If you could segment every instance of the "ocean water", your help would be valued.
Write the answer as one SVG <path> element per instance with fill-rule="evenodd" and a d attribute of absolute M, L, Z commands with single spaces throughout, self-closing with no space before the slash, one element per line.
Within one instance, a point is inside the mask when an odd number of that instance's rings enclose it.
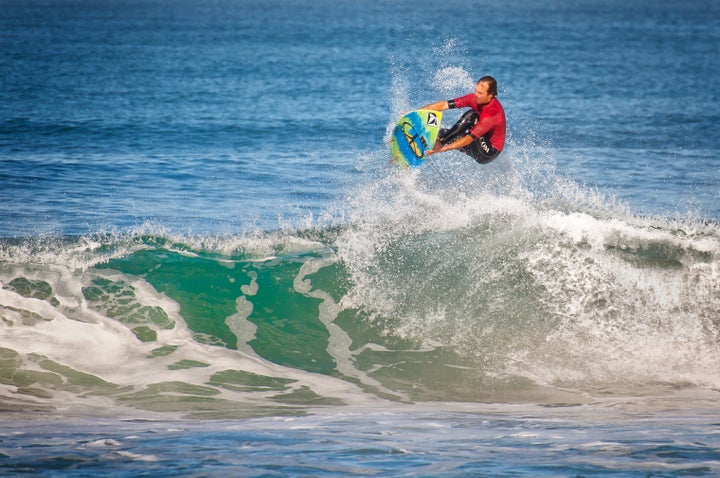
<path fill-rule="evenodd" d="M 442 2 L 291 0 L 0 0 L 0 473 L 21 476 L 527 476 L 717 476 L 720 472 L 720 33 L 720 3 L 695 0 Z M 385 143 L 400 112 L 470 92 L 477 77 L 496 76 L 508 120 L 508 146 L 494 163 L 482 166 L 456 152 L 436 156 L 412 172 L 392 166 Z"/>

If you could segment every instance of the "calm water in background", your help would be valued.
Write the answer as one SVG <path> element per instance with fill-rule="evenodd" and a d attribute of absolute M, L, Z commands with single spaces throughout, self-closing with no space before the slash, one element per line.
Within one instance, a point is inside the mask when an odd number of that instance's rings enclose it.
<path fill-rule="evenodd" d="M 716 161 L 718 112 L 718 6 L 711 2 L 535 2 L 509 2 L 492 7 L 492 15 L 474 14 L 465 2 L 450 2 L 442 8 L 398 2 L 155 2 L 151 1 L 25 2 L 3 1 L 0 153 L 3 161 L 1 235 L 82 234 L 113 226 L 124 229 L 148 221 L 180 231 L 229 232 L 277 227 L 278 214 L 290 219 L 321 213 L 333 202 L 342 201 L 349 185 L 367 180 L 367 171 L 384 167 L 382 143 L 397 111 L 463 93 L 484 73 L 496 76 L 509 118 L 510 141 L 502 163 L 480 170 L 471 164 L 462 164 L 461 175 L 491 175 L 505 163 L 529 162 L 555 166 L 561 174 L 627 201 L 641 214 L 697 212 L 703 218 L 717 218 L 720 189 Z"/>
<path fill-rule="evenodd" d="M 220 472 L 243 475 L 532 476 L 713 476 L 720 468 L 718 424 L 720 281 L 720 138 L 720 4 L 702 1 L 541 1 L 473 2 L 307 1 L 0 0 L 0 387 L 3 410 L 15 412 L 3 422 L 0 467 L 21 474 L 187 475 Z M 475 79 L 495 75 L 508 119 L 508 147 L 494 163 L 482 167 L 457 153 L 437 156 L 417 172 L 399 172 L 389 164 L 384 142 L 399 112 L 471 91 Z"/>

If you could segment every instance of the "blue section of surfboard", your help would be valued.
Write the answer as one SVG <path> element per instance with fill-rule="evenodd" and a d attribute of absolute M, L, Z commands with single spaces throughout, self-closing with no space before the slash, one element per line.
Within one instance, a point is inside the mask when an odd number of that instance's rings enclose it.
<path fill-rule="evenodd" d="M 401 167 L 419 167 L 424 161 L 426 151 L 432 148 L 435 143 L 440 127 L 442 119 L 442 112 L 431 110 L 418 110 L 407 113 L 399 119 L 393 130 L 390 145 L 390 151 L 394 162 Z"/>

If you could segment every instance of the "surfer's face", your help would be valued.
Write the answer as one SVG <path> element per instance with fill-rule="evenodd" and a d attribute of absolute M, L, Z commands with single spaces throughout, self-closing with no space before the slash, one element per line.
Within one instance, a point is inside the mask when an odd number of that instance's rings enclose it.
<path fill-rule="evenodd" d="M 476 83 L 475 94 L 475 98 L 478 105 L 483 105 L 489 103 L 492 99 L 494 95 L 488 93 L 488 89 L 489 87 L 488 83 L 482 82 L 477 84 Z"/>

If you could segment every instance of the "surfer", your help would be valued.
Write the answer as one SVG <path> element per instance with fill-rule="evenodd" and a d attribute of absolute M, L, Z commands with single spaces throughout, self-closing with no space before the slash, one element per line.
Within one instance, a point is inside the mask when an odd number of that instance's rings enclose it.
<path fill-rule="evenodd" d="M 475 92 L 455 99 L 432 103 L 422 108 L 431 110 L 440 111 L 457 108 L 472 108 L 464 113 L 453 127 L 449 129 L 441 128 L 436 142 L 431 150 L 426 151 L 426 156 L 456 149 L 474 158 L 478 163 L 485 164 L 490 162 L 498 156 L 504 147 L 506 132 L 506 122 L 503 108 L 497 98 L 497 82 L 492 76 L 484 76 L 475 84 Z"/>

